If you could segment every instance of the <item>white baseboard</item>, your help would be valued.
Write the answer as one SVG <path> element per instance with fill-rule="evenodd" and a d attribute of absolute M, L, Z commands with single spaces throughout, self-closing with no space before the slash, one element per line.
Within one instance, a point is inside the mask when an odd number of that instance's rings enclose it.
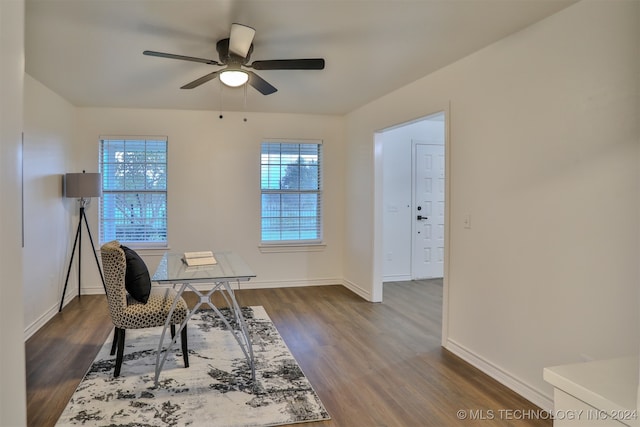
<path fill-rule="evenodd" d="M 350 281 L 346 279 L 345 278 L 342 282 L 343 287 L 344 286 L 367 301 L 372 301 L 372 296 L 371 292 L 365 290 L 353 282 Z"/>
<path fill-rule="evenodd" d="M 342 279 L 336 278 L 326 278 L 322 279 L 285 280 L 264 281 L 254 280 L 238 282 L 231 282 L 232 289 L 265 289 L 280 288 L 303 287 L 317 286 L 338 285 L 342 285 Z M 95 295 L 104 294 L 104 289 L 101 284 L 100 284 L 89 287 L 83 287 L 82 292 L 88 295 Z M 212 285 L 205 283 L 192 285 L 199 290 L 208 290 Z"/>
<path fill-rule="evenodd" d="M 337 285 L 341 285 L 355 293 L 367 301 L 372 301 L 372 293 L 364 289 L 353 282 L 340 278 L 308 279 L 280 280 L 268 281 L 252 280 L 238 283 L 232 283 L 232 289 L 263 289 L 278 288 L 301 287 L 318 286 Z M 101 284 L 97 284 L 90 287 L 83 287 L 82 293 L 89 295 L 104 294 L 104 289 Z M 205 290 L 211 285 L 205 284 L 198 284 L 194 286 L 199 290 Z"/>
<path fill-rule="evenodd" d="M 448 339 L 445 348 L 449 351 L 504 385 L 542 409 L 547 411 L 552 412 L 554 407 L 552 396 L 548 396 L 527 384 L 520 379 L 490 362 L 477 355 L 468 349 L 452 340 Z"/>
<path fill-rule="evenodd" d="M 238 288 L 238 283 L 232 283 L 234 289 L 265 289 L 280 288 L 303 287 L 319 286 L 338 285 L 342 285 L 342 279 L 338 278 L 325 278 L 323 279 L 286 280 L 265 281 L 255 280 L 251 280 L 247 282 L 240 282 Z"/>
<path fill-rule="evenodd" d="M 411 275 L 405 275 L 407 274 L 403 275 L 387 275 L 383 276 L 383 282 L 398 281 L 411 281 L 412 279 Z"/>
<path fill-rule="evenodd" d="M 32 324 L 28 325 L 24 332 L 24 338 L 25 342 L 42 327 L 57 314 L 60 306 L 59 307 L 59 300 L 55 305 L 51 307 L 37 319 Z M 74 293 L 70 294 L 67 294 L 63 306 L 63 311 L 65 305 L 73 299 L 77 295 Z"/>
<path fill-rule="evenodd" d="M 318 286 L 337 285 L 343 285 L 342 279 L 336 278 L 327 278 L 323 279 L 295 280 L 258 281 L 254 280 L 246 282 L 234 283 L 232 283 L 232 289 L 264 289 L 279 288 L 302 287 Z M 58 301 L 55 306 L 50 307 L 47 311 L 34 322 L 26 327 L 24 333 L 24 338 L 25 342 L 58 313 L 59 305 Z M 82 295 L 104 295 L 104 289 L 101 283 L 87 287 L 83 287 L 82 291 Z M 63 309 L 64 311 L 64 306 L 78 295 L 74 292 L 66 293 Z M 207 290 L 211 286 L 207 284 L 198 284 L 194 286 L 199 290 Z"/>

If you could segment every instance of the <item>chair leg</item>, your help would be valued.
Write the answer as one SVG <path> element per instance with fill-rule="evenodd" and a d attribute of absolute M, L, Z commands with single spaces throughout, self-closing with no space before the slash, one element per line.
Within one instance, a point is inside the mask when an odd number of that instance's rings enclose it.
<path fill-rule="evenodd" d="M 175 334 L 176 330 L 175 324 L 171 324 L 170 327 L 171 336 L 172 340 L 175 338 Z"/>
<path fill-rule="evenodd" d="M 116 347 L 118 342 L 118 328 L 115 328 L 114 330 L 114 334 L 113 341 L 110 353 L 110 355 L 114 355 L 116 351 Z"/>
<path fill-rule="evenodd" d="M 117 351 L 116 362 L 114 374 L 114 377 L 118 377 L 120 374 L 121 367 L 123 359 L 124 344 L 125 338 L 125 329 L 117 328 L 118 336 L 117 343 L 118 341 Z"/>
<path fill-rule="evenodd" d="M 187 334 L 187 326 L 186 323 L 183 329 L 182 328 L 181 336 L 181 340 L 183 356 L 185 368 L 189 367 L 188 355 Z"/>

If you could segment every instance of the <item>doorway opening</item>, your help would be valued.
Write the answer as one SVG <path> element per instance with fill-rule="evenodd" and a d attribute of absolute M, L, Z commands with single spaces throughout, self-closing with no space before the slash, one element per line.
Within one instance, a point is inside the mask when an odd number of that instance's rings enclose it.
<path fill-rule="evenodd" d="M 400 125 L 383 131 L 380 135 L 382 147 L 382 195 L 383 205 L 382 219 L 383 253 L 382 268 L 383 282 L 440 278 L 444 277 L 445 233 L 445 116 L 443 111 L 421 119 Z"/>
<path fill-rule="evenodd" d="M 446 146 L 447 127 L 445 110 L 380 131 L 375 136 L 377 166 L 376 181 L 378 185 L 376 193 L 380 198 L 376 208 L 379 218 L 379 231 L 382 237 L 377 253 L 380 300 L 383 300 L 383 283 L 398 282 L 414 281 L 417 285 L 426 281 L 441 284 L 444 304 L 443 311 L 446 311 L 447 217 Z M 445 317 L 442 324 L 444 333 L 447 325 Z"/>

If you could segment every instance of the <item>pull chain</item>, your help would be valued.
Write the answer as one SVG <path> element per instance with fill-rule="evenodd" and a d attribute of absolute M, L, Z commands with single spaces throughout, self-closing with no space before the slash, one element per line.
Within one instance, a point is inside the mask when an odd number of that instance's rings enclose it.
<path fill-rule="evenodd" d="M 223 85 L 220 81 L 219 83 L 220 100 L 219 107 L 219 118 L 222 119 L 223 119 L 222 108 L 223 110 Z"/>
<path fill-rule="evenodd" d="M 244 122 L 248 121 L 247 120 L 246 116 L 247 100 L 247 88 L 248 84 L 246 83 L 245 82 L 244 89 L 244 106 L 245 116 L 243 119 Z"/>

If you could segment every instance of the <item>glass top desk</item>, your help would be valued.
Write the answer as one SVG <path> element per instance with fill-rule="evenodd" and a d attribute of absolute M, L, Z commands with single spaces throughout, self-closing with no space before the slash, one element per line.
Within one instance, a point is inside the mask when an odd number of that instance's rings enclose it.
<path fill-rule="evenodd" d="M 243 352 L 251 369 L 252 379 L 255 379 L 255 367 L 251 340 L 246 324 L 230 283 L 250 280 L 256 276 L 238 255 L 231 252 L 214 252 L 214 257 L 218 263 L 211 265 L 190 267 L 182 260 L 183 254 L 166 252 L 163 256 L 151 281 L 167 285 L 178 286 L 177 291 L 179 297 L 188 289 L 192 291 L 200 298 L 193 308 L 189 310 L 187 316 L 176 333 L 174 338 L 163 351 L 164 338 L 178 299 L 177 297 L 171 307 L 160 338 L 156 359 L 155 382 L 158 383 L 158 378 L 170 349 L 175 343 L 188 321 L 197 310 L 204 304 L 208 305 L 225 324 L 227 328 L 231 331 Z M 235 321 L 236 327 L 232 327 L 229 321 L 211 301 L 211 297 L 216 291 L 220 291 L 224 298 Z M 207 291 L 202 291 L 196 288 L 194 284 L 211 284 Z"/>

